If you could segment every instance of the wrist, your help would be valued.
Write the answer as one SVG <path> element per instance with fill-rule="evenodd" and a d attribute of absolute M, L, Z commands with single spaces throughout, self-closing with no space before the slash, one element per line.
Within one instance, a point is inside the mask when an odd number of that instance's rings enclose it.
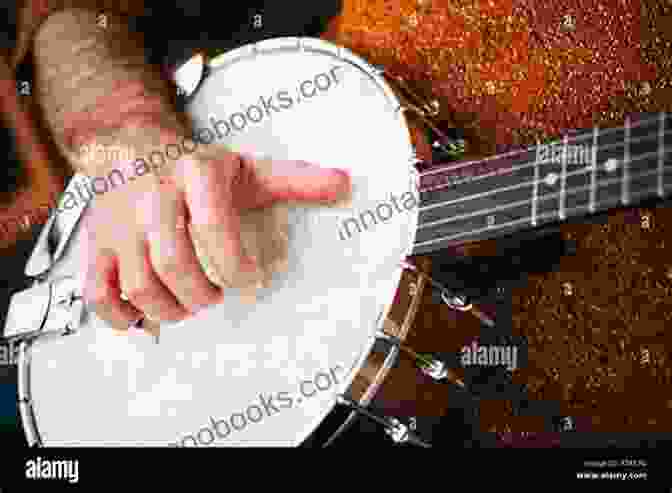
<path fill-rule="evenodd" d="M 143 178 L 149 176 L 160 178 L 175 176 L 175 169 L 183 164 L 186 158 L 190 157 L 188 153 L 175 152 L 183 141 L 191 138 L 170 115 L 137 115 L 128 118 L 124 125 L 116 128 L 99 129 L 95 132 L 75 137 L 76 144 L 72 159 L 75 168 L 91 178 L 100 177 L 110 181 L 112 176 L 126 184 L 130 180 L 146 182 Z"/>
<path fill-rule="evenodd" d="M 82 154 L 80 148 L 100 139 L 113 139 L 117 133 L 125 138 L 128 129 L 135 128 L 137 133 L 145 133 L 144 127 L 162 126 L 177 129 L 179 125 L 171 97 L 174 93 L 155 67 L 145 64 L 142 46 L 120 19 L 110 18 L 109 26 L 103 29 L 96 26 L 94 13 L 83 10 L 72 9 L 52 14 L 42 26 L 35 40 L 36 85 L 45 119 L 59 148 L 74 168 L 87 174 L 111 168 L 115 163 L 93 163 L 80 159 Z M 121 141 L 118 145 L 134 146 Z M 114 145 L 113 141 L 99 144 Z"/>

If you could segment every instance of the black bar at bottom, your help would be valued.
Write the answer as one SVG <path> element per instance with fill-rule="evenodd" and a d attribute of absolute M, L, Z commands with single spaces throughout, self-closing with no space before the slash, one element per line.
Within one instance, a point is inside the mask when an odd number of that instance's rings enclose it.
<path fill-rule="evenodd" d="M 312 471 L 335 467 L 337 462 L 328 461 L 312 452 L 306 454 L 299 450 L 293 464 L 287 460 L 289 451 L 282 449 L 283 460 L 274 460 L 276 451 L 250 448 L 181 451 L 162 448 L 126 448 L 104 449 L 83 448 L 27 450 L 15 448 L 4 452 L 0 474 L 0 491 L 32 491 L 40 487 L 71 487 L 122 486 L 134 491 L 141 485 L 155 486 L 167 483 L 173 488 L 179 483 L 194 486 L 204 483 L 245 480 L 257 486 L 266 478 L 273 479 L 274 483 L 292 481 L 305 482 L 300 472 L 308 469 Z M 651 434 L 649 445 L 656 448 L 602 449 L 550 449 L 540 453 L 533 449 L 520 450 L 510 449 L 504 454 L 495 450 L 492 457 L 483 457 L 490 451 L 461 449 L 451 459 L 455 470 L 466 472 L 465 468 L 472 466 L 477 474 L 485 459 L 491 476 L 499 467 L 505 474 L 508 484 L 518 478 L 525 482 L 535 478 L 557 481 L 563 480 L 585 484 L 627 484 L 643 491 L 651 491 L 647 486 L 669 484 L 667 447 L 658 442 L 662 434 Z M 248 474 L 250 464 L 260 472 L 253 477 Z M 404 461 L 412 459 L 407 454 Z M 647 447 L 645 441 L 639 446 Z M 425 454 L 410 454 L 417 457 Z"/>

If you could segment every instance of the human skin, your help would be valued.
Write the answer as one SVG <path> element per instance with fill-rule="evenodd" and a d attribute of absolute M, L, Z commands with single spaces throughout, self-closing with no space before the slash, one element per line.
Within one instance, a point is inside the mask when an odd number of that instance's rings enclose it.
<path fill-rule="evenodd" d="M 233 268 L 244 274 L 258 268 L 257 261 L 241 252 L 240 217 L 242 212 L 269 206 L 279 201 L 333 202 L 350 191 L 350 178 L 345 171 L 325 168 L 300 161 L 274 161 L 272 174 L 258 172 L 253 158 L 226 151 L 206 158 L 197 152 L 166 163 L 160 170 L 142 176 L 95 198 L 84 222 L 84 237 L 87 260 L 84 297 L 97 314 L 118 330 L 126 330 L 131 323 L 144 315 L 155 321 L 175 321 L 184 319 L 222 300 L 222 290 L 207 279 L 194 249 L 194 236 L 206 248 L 210 259 L 220 272 Z M 83 145 L 113 145 L 132 149 L 136 160 L 191 136 L 185 118 L 174 110 L 171 99 L 174 90 L 157 69 L 145 63 L 142 40 L 130 31 L 123 17 L 110 14 L 105 28 L 96 24 L 96 13 L 85 9 L 66 9 L 50 15 L 37 32 L 34 45 L 37 90 L 45 117 L 57 145 L 74 169 L 93 177 L 107 175 L 111 169 L 125 169 L 129 163 L 82 160 L 78 151 Z M 120 299 L 122 291 L 130 302 Z"/>

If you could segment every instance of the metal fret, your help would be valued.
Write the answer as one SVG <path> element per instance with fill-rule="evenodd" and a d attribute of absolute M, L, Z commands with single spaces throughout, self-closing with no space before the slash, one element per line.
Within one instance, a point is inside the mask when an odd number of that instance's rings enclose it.
<path fill-rule="evenodd" d="M 565 135 L 563 141 L 562 161 L 561 180 L 561 187 L 559 201 L 559 208 L 558 215 L 561 220 L 565 220 L 566 187 L 567 175 L 567 162 L 568 140 L 568 135 Z"/>
<path fill-rule="evenodd" d="M 624 126 L 616 128 L 613 132 L 600 131 L 598 146 L 598 164 L 596 180 L 596 211 L 603 211 L 603 203 L 610 203 L 615 196 L 618 201 L 620 207 L 623 203 L 623 194 L 624 186 L 623 173 L 624 167 L 623 163 L 624 149 L 623 151 L 625 131 Z"/>
<path fill-rule="evenodd" d="M 528 148 L 527 154 L 520 154 L 506 175 L 485 177 L 454 187 L 421 198 L 419 225 L 414 247 L 414 254 L 426 253 L 469 241 L 480 240 L 513 233 L 528 226 L 537 227 L 560 217 L 567 218 L 629 203 L 633 204 L 642 198 L 660 195 L 660 188 L 664 194 L 666 163 L 664 159 L 664 114 L 647 121 L 631 120 L 619 129 L 605 129 L 593 125 L 592 146 L 572 146 L 572 137 L 564 136 L 564 147 L 545 147 L 537 142 L 536 149 Z M 625 156 L 627 163 L 627 176 L 615 175 Z M 554 163 L 563 165 L 562 173 L 551 171 Z M 497 213 L 497 221 L 487 222 L 487 215 Z M 626 140 L 628 145 L 624 152 L 621 148 Z M 655 123 L 658 119 L 660 123 L 656 133 Z M 603 142 L 605 136 L 611 138 Z"/>
<path fill-rule="evenodd" d="M 659 117 L 658 142 L 658 189 L 657 191 L 660 198 L 664 198 L 664 159 L 665 147 L 664 149 L 665 119 L 666 115 L 664 112 L 660 112 Z"/>
<path fill-rule="evenodd" d="M 597 172 L 597 152 L 599 132 L 599 128 L 594 125 L 593 130 L 592 162 L 591 176 L 590 195 L 590 200 L 589 207 L 590 213 L 594 213 L 596 206 L 596 198 L 597 184 L 596 180 Z"/>
<path fill-rule="evenodd" d="M 539 168 L 540 154 L 541 150 L 540 146 L 540 142 L 537 140 L 536 154 L 534 166 L 533 190 L 532 207 L 532 213 L 531 222 L 532 226 L 537 226 L 537 218 L 538 196 L 539 181 L 540 173 Z"/>
<path fill-rule="evenodd" d="M 631 132 L 630 119 L 627 115 L 625 121 L 625 139 L 623 164 L 622 185 L 622 190 L 621 201 L 623 205 L 628 205 L 630 200 L 630 193 L 629 189 L 630 181 L 630 176 L 629 172 L 630 164 L 630 136 Z"/>

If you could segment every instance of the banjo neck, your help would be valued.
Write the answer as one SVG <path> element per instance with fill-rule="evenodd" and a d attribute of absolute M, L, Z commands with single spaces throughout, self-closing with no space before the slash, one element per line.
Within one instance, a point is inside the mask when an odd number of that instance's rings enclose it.
<path fill-rule="evenodd" d="M 665 144 L 665 135 L 672 127 L 669 114 L 663 112 L 638 119 L 627 118 L 624 126 L 600 129 L 599 127 L 554 141 L 474 161 L 435 167 L 421 174 L 419 218 L 413 254 L 425 254 L 469 242 L 495 238 L 552 223 L 562 222 L 618 208 L 634 206 L 650 199 L 665 199 L 672 189 L 672 169 Z"/>

